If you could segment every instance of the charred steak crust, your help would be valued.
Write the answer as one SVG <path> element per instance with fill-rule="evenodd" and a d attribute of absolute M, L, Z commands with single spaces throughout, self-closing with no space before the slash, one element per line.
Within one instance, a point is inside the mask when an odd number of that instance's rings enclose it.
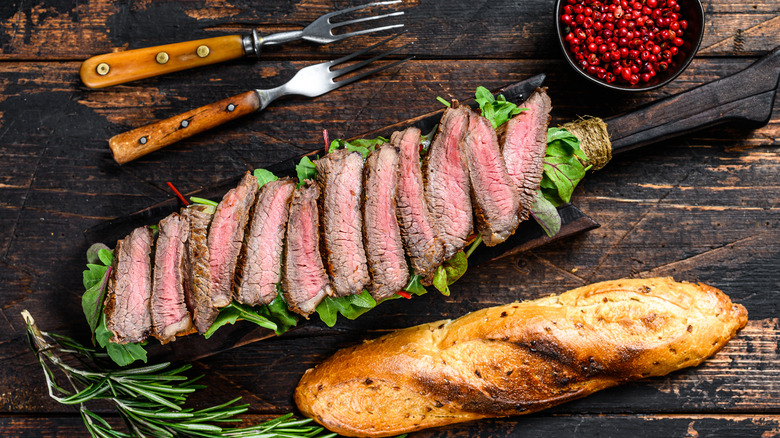
<path fill-rule="evenodd" d="M 448 260 L 465 247 L 468 238 L 473 232 L 473 217 L 468 166 L 462 156 L 460 144 L 466 135 L 469 123 L 469 110 L 454 102 L 453 106 L 444 111 L 436 136 L 424 158 L 425 198 L 436 224 L 438 237 L 442 240 L 445 250 L 444 259 Z"/>
<path fill-rule="evenodd" d="M 186 243 L 189 233 L 189 225 L 186 218 L 181 217 L 178 213 L 174 213 L 159 222 L 158 234 L 155 250 L 151 306 L 152 328 L 152 334 L 164 344 L 175 339 L 176 336 L 185 335 L 193 332 L 194 328 L 190 314 L 185 303 L 184 284 L 184 272 L 186 268 Z"/>
<path fill-rule="evenodd" d="M 365 162 L 364 181 L 364 240 L 368 264 L 372 281 L 368 290 L 376 300 L 386 299 L 404 288 L 410 276 L 405 258 L 401 232 L 396 217 L 396 197 L 398 178 L 399 153 L 395 146 L 385 143 L 370 154 Z"/>
<path fill-rule="evenodd" d="M 328 295 L 333 295 L 333 290 L 323 264 L 320 248 L 319 219 L 317 201 L 320 195 L 319 187 L 312 180 L 306 180 L 303 186 L 296 190 L 293 195 L 290 208 L 282 270 L 282 283 L 283 295 L 289 308 L 307 318 L 315 310 L 317 305 Z"/>
<path fill-rule="evenodd" d="M 487 246 L 494 246 L 504 241 L 513 234 L 519 223 L 519 200 L 516 188 L 509 176 L 499 148 L 497 137 L 490 121 L 472 111 L 469 120 L 469 131 L 461 144 L 464 157 L 468 165 L 471 184 L 472 202 L 477 222 L 477 228 Z"/>
<path fill-rule="evenodd" d="M 153 241 L 153 234 L 149 227 L 144 226 L 134 230 L 125 238 L 117 242 L 114 254 L 113 270 L 109 281 L 104 307 L 107 329 L 113 333 L 111 342 L 122 344 L 140 342 L 146 339 L 152 328 L 150 309 L 151 289 L 151 257 Z"/>
<path fill-rule="evenodd" d="M 539 189 L 543 171 L 543 162 L 547 146 L 547 131 L 550 120 L 551 102 L 549 97 L 544 89 L 539 88 L 520 106 L 528 109 L 513 117 L 506 125 L 501 137 L 502 154 L 507 167 L 507 171 L 515 186 L 519 195 L 520 207 L 520 221 L 528 218 L 535 194 Z"/>
<path fill-rule="evenodd" d="M 288 220 L 290 203 L 297 181 L 292 178 L 283 178 L 265 184 L 260 190 L 252 214 L 252 219 L 247 233 L 236 270 L 236 299 L 243 304 L 254 305 L 270 304 L 276 296 L 281 275 L 281 265 L 284 243 L 284 237 Z"/>
<path fill-rule="evenodd" d="M 206 205 L 192 205 L 182 210 L 182 215 L 188 220 L 189 234 L 186 247 L 187 253 L 185 276 L 185 298 L 195 326 L 201 334 L 205 333 L 209 328 L 218 314 L 218 309 L 213 305 L 209 292 L 210 277 L 209 264 L 209 251 L 207 241 L 208 229 L 211 221 L 214 208 Z"/>
<path fill-rule="evenodd" d="M 328 154 L 316 161 L 317 179 L 321 191 L 320 202 L 322 240 L 321 245 L 326 262 L 326 267 L 336 296 L 341 297 L 361 293 L 370 280 L 368 272 L 366 255 L 363 243 L 363 221 L 361 210 L 363 163 L 362 153 L 342 149 Z"/>
<path fill-rule="evenodd" d="M 412 127 L 403 131 L 392 133 L 391 142 L 400 150 L 399 169 L 399 179 L 397 193 L 397 216 L 406 250 L 415 274 L 425 277 L 431 276 L 444 261 L 444 246 L 436 234 L 434 218 L 429 209 L 424 196 L 424 187 L 420 163 L 420 130 Z"/>
<path fill-rule="evenodd" d="M 213 304 L 218 308 L 226 306 L 231 302 L 235 268 L 244 238 L 244 233 L 251 207 L 254 203 L 255 197 L 259 189 L 258 180 L 248 171 L 237 187 L 227 192 L 217 207 L 208 234 L 210 285 L 209 292 Z"/>

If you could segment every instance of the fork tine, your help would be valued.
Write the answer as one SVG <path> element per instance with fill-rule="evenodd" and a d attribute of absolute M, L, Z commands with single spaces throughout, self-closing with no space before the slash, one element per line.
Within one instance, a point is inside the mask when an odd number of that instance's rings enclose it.
<path fill-rule="evenodd" d="M 345 21 L 336 23 L 331 23 L 331 27 L 335 28 L 355 24 L 363 22 L 376 20 L 391 17 L 404 15 L 406 13 L 403 11 L 397 11 L 395 12 L 379 15 L 364 17 Z"/>
<path fill-rule="evenodd" d="M 343 14 L 362 9 L 377 6 L 381 6 L 401 3 L 403 0 L 389 0 L 387 1 L 379 1 L 357 6 L 352 7 L 332 12 L 325 14 L 318 19 L 328 19 L 334 16 Z"/>
<path fill-rule="evenodd" d="M 400 33 L 393 35 L 388 38 L 373 45 L 338 59 L 327 62 L 331 66 L 340 64 L 350 60 L 358 56 L 365 54 L 369 52 L 375 48 L 388 42 L 396 38 L 403 33 Z"/>
<path fill-rule="evenodd" d="M 404 27 L 404 24 L 397 24 L 393 25 L 389 25 L 381 27 L 374 28 L 357 31 L 352 32 L 333 36 L 336 38 L 334 41 L 338 41 L 355 36 L 367 34 L 377 32 L 383 31 L 391 29 Z"/>
<path fill-rule="evenodd" d="M 377 60 L 385 57 L 400 50 L 401 49 L 406 47 L 406 45 L 388 51 L 375 56 L 374 57 L 360 62 L 343 68 L 332 71 L 332 78 L 336 78 L 361 68 Z"/>
<path fill-rule="evenodd" d="M 385 70 L 405 62 L 414 58 L 414 56 L 411 56 L 404 59 L 396 61 L 392 63 L 382 66 L 376 68 L 359 74 L 334 83 L 338 87 L 349 84 L 353 82 L 357 81 L 380 71 Z"/>

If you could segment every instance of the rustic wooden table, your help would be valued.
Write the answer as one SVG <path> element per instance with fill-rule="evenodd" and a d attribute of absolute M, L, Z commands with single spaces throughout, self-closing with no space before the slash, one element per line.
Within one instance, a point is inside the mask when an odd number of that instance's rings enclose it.
<path fill-rule="evenodd" d="M 436 97 L 466 99 L 479 84 L 494 89 L 538 73 L 547 73 L 556 123 L 582 115 L 609 116 L 739 71 L 780 43 L 780 4 L 775 0 L 744 2 L 705 0 L 706 29 L 701 50 L 687 71 L 665 88 L 641 94 L 615 94 L 587 84 L 565 66 L 554 38 L 552 0 L 474 2 L 465 0 L 406 2 L 407 33 L 399 39 L 413 44 L 401 52 L 417 56 L 398 69 L 316 99 L 287 98 L 265 111 L 121 167 L 113 162 L 106 141 L 115 134 L 252 88 L 278 85 L 297 68 L 352 52 L 378 37 L 320 47 L 298 42 L 265 51 L 259 61 L 244 60 L 96 91 L 84 87 L 77 76 L 81 60 L 99 53 L 246 31 L 256 26 L 264 33 L 293 29 L 328 11 L 359 3 L 351 1 L 192 0 L 182 1 L 40 0 L 0 2 L 0 361 L 0 436 L 85 436 L 77 410 L 57 404 L 48 397 L 39 365 L 27 345 L 20 310 L 29 309 L 43 329 L 84 338 L 87 331 L 80 307 L 81 275 L 88 243 L 83 230 L 172 197 L 167 180 L 185 193 L 321 147 L 321 130 L 327 128 L 332 138 L 349 137 L 437 109 Z M 780 436 L 780 174 L 780 106 L 767 126 L 753 129 L 732 123 L 620 155 L 602 170 L 588 176 L 574 194 L 575 204 L 602 225 L 599 229 L 513 257 L 474 268 L 453 286 L 450 298 L 431 293 L 413 301 L 395 300 L 352 322 L 340 322 L 333 330 L 319 324 L 195 362 L 194 373 L 205 373 L 208 390 L 192 398 L 197 406 L 241 396 L 253 406 L 248 419 L 256 421 L 293 410 L 292 391 L 303 372 L 340 348 L 400 327 L 459 315 L 482 307 L 536 297 L 597 281 L 621 277 L 672 276 L 680 280 L 701 281 L 721 289 L 750 311 L 749 325 L 717 355 L 696 368 L 619 387 L 531 416 L 480 422 L 421 433 L 417 436 Z"/>

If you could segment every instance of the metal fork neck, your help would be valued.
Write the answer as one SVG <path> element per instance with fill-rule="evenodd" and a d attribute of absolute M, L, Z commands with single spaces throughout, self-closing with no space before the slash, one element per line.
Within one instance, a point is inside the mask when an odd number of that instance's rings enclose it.
<path fill-rule="evenodd" d="M 266 45 L 277 45 L 301 39 L 303 36 L 303 31 L 300 30 L 276 33 L 262 37 L 259 36 L 256 30 L 253 30 L 251 34 L 242 37 L 242 42 L 245 53 L 248 56 L 259 56 L 260 52 L 261 46 Z"/>
<path fill-rule="evenodd" d="M 260 105 L 257 111 L 262 111 L 272 102 L 278 98 L 286 94 L 285 91 L 285 85 L 284 85 L 269 89 L 257 89 L 253 90 L 257 93 L 260 101 Z"/>

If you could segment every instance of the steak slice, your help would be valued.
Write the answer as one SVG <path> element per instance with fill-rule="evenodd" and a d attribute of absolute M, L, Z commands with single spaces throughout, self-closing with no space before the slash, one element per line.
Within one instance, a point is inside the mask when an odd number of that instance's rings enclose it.
<path fill-rule="evenodd" d="M 415 273 L 425 278 L 433 274 L 438 266 L 444 262 L 444 247 L 441 240 L 437 237 L 434 219 L 429 210 L 424 195 L 424 187 L 420 164 L 420 130 L 412 127 L 400 132 L 394 132 L 391 137 L 391 142 L 400 150 L 399 161 L 399 178 L 397 192 L 397 216 L 406 250 Z"/>
<path fill-rule="evenodd" d="M 213 305 L 219 308 L 226 306 L 230 303 L 234 274 L 238 256 L 244 239 L 244 233 L 251 207 L 254 203 L 259 187 L 258 180 L 248 171 L 237 187 L 227 192 L 217 207 L 208 234 L 209 263 L 210 279 L 209 291 Z"/>
<path fill-rule="evenodd" d="M 509 176 L 499 148 L 497 137 L 490 121 L 472 111 L 469 121 L 469 130 L 462 143 L 463 155 L 468 164 L 474 210 L 477 221 L 477 228 L 487 246 L 494 246 L 502 242 L 512 235 L 519 223 L 519 200 L 516 188 Z"/>
<path fill-rule="evenodd" d="M 368 264 L 372 280 L 369 291 L 376 300 L 387 298 L 404 288 L 410 276 L 405 258 L 400 228 L 396 216 L 396 194 L 397 190 L 399 154 L 397 149 L 392 145 L 385 143 L 370 154 L 365 162 L 364 227 L 364 239 Z"/>
<path fill-rule="evenodd" d="M 358 152 L 352 152 L 346 149 L 341 149 L 326 155 L 315 162 L 317 173 L 317 180 L 321 190 L 320 207 L 322 222 L 322 247 L 326 262 L 327 271 L 334 289 L 335 296 L 339 297 L 361 293 L 370 280 L 368 272 L 366 255 L 363 243 L 363 220 L 361 212 L 362 183 L 363 173 L 363 156 Z"/>
<path fill-rule="evenodd" d="M 291 178 L 283 178 L 266 183 L 261 189 L 254 207 L 252 218 L 236 271 L 236 298 L 239 302 L 253 306 L 270 303 L 277 296 L 277 285 L 280 281 L 284 237 L 288 219 L 290 202 L 297 182 Z"/>
<path fill-rule="evenodd" d="M 333 290 L 323 264 L 320 248 L 319 220 L 317 203 L 320 193 L 319 187 L 311 180 L 307 180 L 303 186 L 294 192 L 291 203 L 286 238 L 286 244 L 282 274 L 282 286 L 285 300 L 290 309 L 308 318 L 325 296 L 333 294 Z"/>
<path fill-rule="evenodd" d="M 150 302 L 152 289 L 151 270 L 151 255 L 153 240 L 153 234 L 150 228 L 144 226 L 134 230 L 125 238 L 117 242 L 114 254 L 113 269 L 107 287 L 107 293 L 104 305 L 104 311 L 106 319 L 106 326 L 113 334 L 111 342 L 121 344 L 140 342 L 146 339 L 152 328 L 150 309 Z"/>
<path fill-rule="evenodd" d="M 550 120 L 551 102 L 549 97 L 544 89 L 538 89 L 520 106 L 528 109 L 513 117 L 507 124 L 501 139 L 503 157 L 507 167 L 507 171 L 517 190 L 520 203 L 520 220 L 527 220 L 535 193 L 538 191 L 543 172 L 543 163 L 547 145 L 547 130 Z"/>
<path fill-rule="evenodd" d="M 186 255 L 186 244 L 189 234 L 189 225 L 186 218 L 182 217 L 176 212 L 159 222 L 159 231 L 156 244 L 151 306 L 152 334 L 164 344 L 175 339 L 176 336 L 192 333 L 194 329 L 190 314 L 185 303 L 184 284 L 184 274 Z"/>
<path fill-rule="evenodd" d="M 188 221 L 189 235 L 186 246 L 187 252 L 185 275 L 185 298 L 195 326 L 201 334 L 205 333 L 209 328 L 219 312 L 212 302 L 209 290 L 210 281 L 209 260 L 209 250 L 207 242 L 208 231 L 215 207 L 203 205 L 191 205 L 182 210 L 182 216 Z"/>
<path fill-rule="evenodd" d="M 446 109 L 439 124 L 438 131 L 424 160 L 425 176 L 425 197 L 437 227 L 437 236 L 444 242 L 444 260 L 452 258 L 456 253 L 465 247 L 468 237 L 473 233 L 473 218 L 468 167 L 462 156 L 460 144 L 468 130 L 469 122 L 469 109 L 457 106 L 456 101 L 451 108 Z"/>

